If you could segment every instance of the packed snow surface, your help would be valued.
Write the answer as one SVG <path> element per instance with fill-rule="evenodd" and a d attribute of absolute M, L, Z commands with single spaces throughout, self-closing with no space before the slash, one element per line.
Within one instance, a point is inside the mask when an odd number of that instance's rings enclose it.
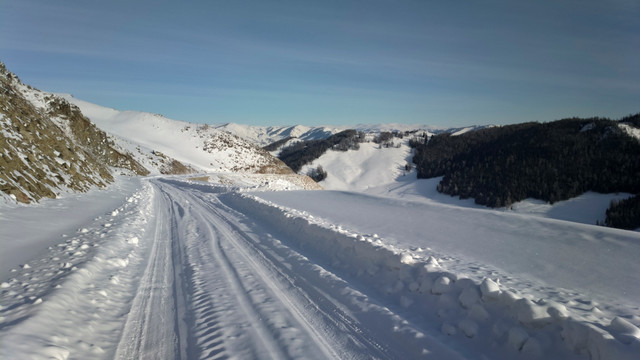
<path fill-rule="evenodd" d="M 0 279 L 5 279 L 9 277 L 11 269 L 27 263 L 30 257 L 46 253 L 48 246 L 56 244 L 75 233 L 87 223 L 101 217 L 121 204 L 125 198 L 140 188 L 140 179 L 134 178 L 116 177 L 116 183 L 105 189 L 93 189 L 86 193 L 65 193 L 56 199 L 43 199 L 38 203 L 28 205 L 13 203 L 5 203 L 0 206 Z"/>
<path fill-rule="evenodd" d="M 0 277 L 0 358 L 127 358 L 281 358 L 392 359 L 405 358 L 446 359 L 637 359 L 640 350 L 639 234 L 518 213 L 463 207 L 436 202 L 423 202 L 343 191 L 271 191 L 302 188 L 281 178 L 248 178 L 238 174 L 212 174 L 190 180 L 178 177 L 152 177 L 115 189 L 118 194 L 78 219 L 74 212 L 61 212 L 59 228 L 43 227 L 37 241 L 38 249 L 9 247 L 9 243 L 21 241 L 20 229 L 34 227 L 50 213 L 24 210 L 13 217 L 5 216 L 11 208 L 2 207 L 0 246 L 24 258 Z M 41 204 L 55 213 L 57 200 Z M 88 206 L 77 199 L 79 209 Z"/>

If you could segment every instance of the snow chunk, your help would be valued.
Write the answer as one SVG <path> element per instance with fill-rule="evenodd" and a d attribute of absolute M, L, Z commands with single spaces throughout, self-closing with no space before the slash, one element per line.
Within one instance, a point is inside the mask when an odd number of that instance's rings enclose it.
<path fill-rule="evenodd" d="M 480 290 L 482 294 L 482 298 L 486 301 L 491 300 L 497 300 L 500 294 L 499 284 L 488 278 L 485 278 L 480 286 Z"/>
<path fill-rule="evenodd" d="M 558 320 L 563 320 L 569 317 L 569 313 L 566 307 L 562 304 L 555 302 L 549 302 L 547 310 L 547 312 L 553 319 Z"/>
<path fill-rule="evenodd" d="M 412 255 L 407 253 L 406 253 L 401 256 L 401 263 L 411 265 L 416 263 L 416 261 Z"/>
<path fill-rule="evenodd" d="M 526 340 L 526 341 L 522 347 L 521 352 L 532 358 L 540 358 L 542 355 L 542 348 L 540 342 L 535 338 L 531 337 Z"/>
<path fill-rule="evenodd" d="M 459 323 L 459 327 L 460 329 L 467 337 L 472 338 L 476 336 L 478 332 L 479 327 L 477 323 L 470 319 L 467 318 L 462 320 Z"/>
<path fill-rule="evenodd" d="M 609 328 L 614 334 L 617 339 L 621 342 L 627 345 L 631 344 L 631 343 L 640 339 L 640 329 L 625 319 L 619 317 L 615 317 L 611 322 Z"/>
<path fill-rule="evenodd" d="M 490 316 L 490 315 L 485 308 L 481 305 L 477 303 L 471 307 L 471 308 L 468 313 L 469 317 L 474 320 L 482 322 L 488 320 Z"/>
<path fill-rule="evenodd" d="M 513 348 L 517 350 L 522 350 L 523 346 L 529 337 L 528 333 L 524 329 L 520 327 L 512 327 L 508 333 L 508 342 Z"/>
<path fill-rule="evenodd" d="M 439 270 L 440 266 L 437 260 L 437 259 L 432 256 L 430 256 L 427 261 L 425 266 L 424 267 L 427 272 L 435 272 Z"/>
<path fill-rule="evenodd" d="M 544 325 L 551 322 L 551 317 L 547 312 L 545 307 L 537 305 L 528 299 L 521 299 L 516 302 L 514 308 L 516 314 L 516 318 L 524 325 L 531 326 L 539 326 Z"/>
<path fill-rule="evenodd" d="M 431 289 L 431 293 L 438 295 L 443 294 L 451 290 L 451 281 L 448 277 L 444 276 L 441 276 L 436 280 Z"/>
<path fill-rule="evenodd" d="M 419 286 L 418 291 L 421 293 L 426 293 L 430 292 L 431 289 L 433 284 L 431 279 L 427 278 L 423 279 Z"/>
<path fill-rule="evenodd" d="M 459 301 L 463 308 L 468 309 L 472 307 L 480 298 L 479 290 L 474 286 L 469 286 L 463 290 L 459 297 Z"/>

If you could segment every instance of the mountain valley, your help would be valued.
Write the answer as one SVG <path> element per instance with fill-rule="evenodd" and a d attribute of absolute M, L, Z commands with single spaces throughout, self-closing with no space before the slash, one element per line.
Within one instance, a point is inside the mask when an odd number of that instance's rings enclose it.
<path fill-rule="evenodd" d="M 616 121 L 596 118 L 501 126 L 473 126 L 451 129 L 397 124 L 342 126 L 260 126 L 188 123 L 149 113 L 111 109 L 62 94 L 43 92 L 24 84 L 0 62 L 0 230 L 0 358 L 299 359 L 594 359 L 636 359 L 640 351 L 640 262 L 640 231 L 601 226 L 614 211 L 619 219 L 633 218 L 638 194 L 639 129 L 638 114 Z M 539 178 L 533 190 L 543 189 L 555 175 L 558 190 L 578 179 L 585 182 L 551 198 L 529 191 L 515 193 L 533 178 Z"/>

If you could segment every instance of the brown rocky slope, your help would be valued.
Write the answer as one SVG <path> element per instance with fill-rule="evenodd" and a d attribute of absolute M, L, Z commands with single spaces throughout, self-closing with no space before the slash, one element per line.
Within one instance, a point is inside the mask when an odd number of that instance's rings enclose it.
<path fill-rule="evenodd" d="M 63 191 L 86 191 L 94 186 L 102 187 L 113 181 L 112 166 L 137 175 L 145 175 L 150 172 L 128 154 L 118 151 L 105 133 L 92 124 L 77 108 L 66 101 L 53 95 L 44 93 L 23 84 L 16 75 L 7 70 L 4 64 L 0 63 L 0 191 L 20 202 L 27 203 L 39 200 L 44 197 L 54 198 Z M 45 105 L 39 108 L 33 103 L 39 103 Z"/>

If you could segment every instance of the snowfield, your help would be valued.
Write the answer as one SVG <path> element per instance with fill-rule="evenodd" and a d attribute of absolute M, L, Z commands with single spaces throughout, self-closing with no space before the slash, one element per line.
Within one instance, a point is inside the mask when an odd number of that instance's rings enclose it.
<path fill-rule="evenodd" d="M 271 191 L 302 189 L 286 177 L 228 174 L 203 175 L 200 182 L 179 177 L 150 177 L 141 181 L 121 179 L 110 195 L 112 202 L 102 201 L 80 217 L 78 210 L 87 207 L 79 197 L 48 201 L 35 207 L 0 207 L 0 243 L 6 260 L 21 256 L 19 263 L 2 262 L 0 284 L 0 358 L 53 358 L 64 359 L 109 358 L 197 359 L 246 358 L 338 359 L 403 358 L 448 359 L 637 359 L 640 352 L 640 233 L 593 226 L 528 214 L 460 206 L 432 201 L 417 201 L 344 191 Z M 58 225 L 38 225 L 53 214 L 57 215 Z M 21 241 L 22 228 L 32 247 L 12 246 Z"/>
<path fill-rule="evenodd" d="M 216 172 L 257 172 L 264 166 L 278 166 L 276 160 L 250 142 L 205 124 L 196 124 L 169 119 L 161 115 L 135 111 L 121 111 L 79 100 L 68 94 L 58 94 L 56 95 L 79 107 L 83 114 L 100 128 L 110 134 L 111 138 L 119 147 L 132 155 L 142 164 L 148 167 L 152 174 L 160 173 L 157 162 L 159 157 L 168 156 L 199 171 Z"/>

